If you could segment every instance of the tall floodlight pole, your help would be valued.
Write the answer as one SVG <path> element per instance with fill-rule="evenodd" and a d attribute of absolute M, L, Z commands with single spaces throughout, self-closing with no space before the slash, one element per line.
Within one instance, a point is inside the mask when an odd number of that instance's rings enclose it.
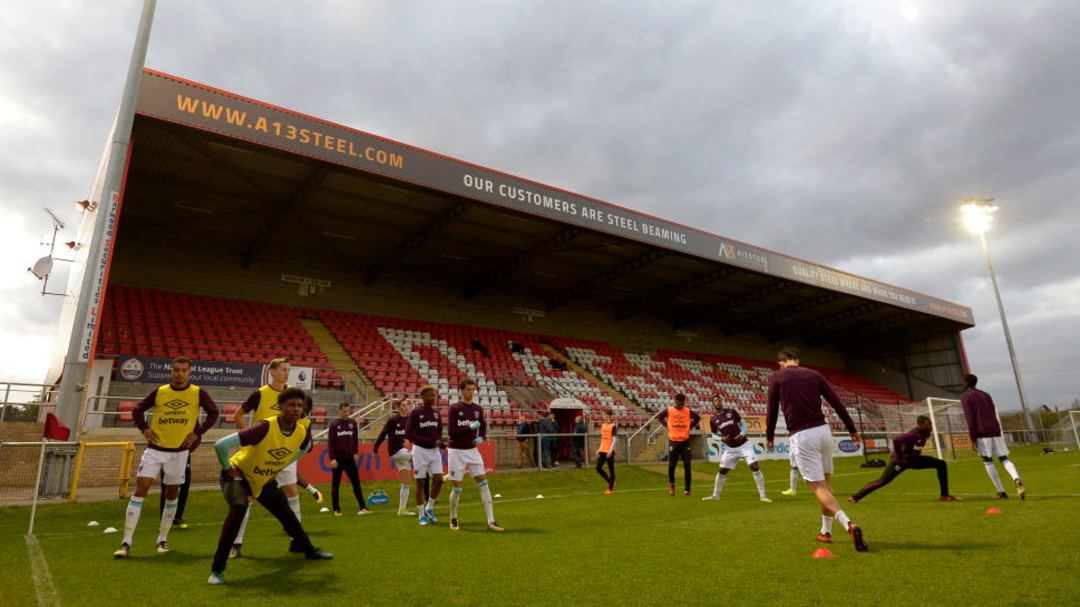
<path fill-rule="evenodd" d="M 991 280 L 1004 332 L 1021 404 L 1025 429 L 1030 441 L 1034 426 L 1027 401 L 1026 392 L 1022 381 L 1021 374 L 998 285 L 985 238 L 985 233 L 991 226 L 993 219 L 993 213 L 999 208 L 992 204 L 994 198 L 970 198 L 963 201 L 961 209 L 965 223 L 969 230 L 978 234 L 988 266 Z"/>
<path fill-rule="evenodd" d="M 89 366 L 90 344 L 97 329 L 95 318 L 91 318 L 91 312 L 99 309 L 103 286 L 104 261 L 111 253 L 106 248 L 105 235 L 115 220 L 115 201 L 110 200 L 121 188 L 133 124 L 136 105 L 157 0 L 145 0 L 121 99 L 117 112 L 101 192 L 103 200 L 97 202 L 91 241 L 79 292 L 73 294 L 77 299 L 70 338 L 57 399 L 56 416 L 72 430 L 78 427 L 81 397 Z"/>

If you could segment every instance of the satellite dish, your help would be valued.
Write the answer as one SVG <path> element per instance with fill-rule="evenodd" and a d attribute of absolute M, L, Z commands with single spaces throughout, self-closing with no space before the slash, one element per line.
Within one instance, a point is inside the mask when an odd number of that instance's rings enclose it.
<path fill-rule="evenodd" d="M 53 266 L 53 260 L 51 256 L 47 256 L 38 260 L 33 266 L 34 267 L 28 269 L 32 274 L 40 280 L 46 278 L 51 273 Z"/>

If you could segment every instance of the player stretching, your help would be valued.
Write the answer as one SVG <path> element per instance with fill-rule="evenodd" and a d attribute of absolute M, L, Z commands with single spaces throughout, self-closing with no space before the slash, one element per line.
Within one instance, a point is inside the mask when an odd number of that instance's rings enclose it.
<path fill-rule="evenodd" d="M 377 455 L 380 445 L 386 440 L 388 453 L 398 469 L 401 481 L 398 516 L 413 516 L 413 512 L 407 509 L 409 501 L 412 455 L 410 451 L 411 446 L 405 436 L 407 422 L 410 410 L 410 403 L 406 398 L 394 400 L 393 404 L 396 414 L 391 414 L 373 446 L 372 454 Z"/>
<path fill-rule="evenodd" d="M 442 443 L 442 422 L 440 414 L 433 408 L 437 398 L 437 390 L 428 384 L 420 390 L 421 406 L 412 410 L 406 423 L 405 437 L 413 443 L 413 462 L 414 476 L 418 483 L 420 479 L 433 479 L 429 497 L 425 503 L 424 492 L 418 487 L 416 498 L 420 525 L 424 526 L 438 522 L 433 511 L 443 482 L 443 468 L 440 447 Z"/>
<path fill-rule="evenodd" d="M 710 429 L 716 440 L 722 442 L 727 448 L 723 450 L 720 467 L 715 480 L 714 492 L 704 500 L 718 500 L 728 473 L 735 468 L 739 460 L 745 460 L 752 471 L 761 502 L 772 503 L 770 499 L 766 497 L 765 482 L 757 460 L 753 445 L 745 436 L 745 423 L 736 409 L 723 407 L 719 398 L 713 397 L 714 412 L 710 419 Z"/>
<path fill-rule="evenodd" d="M 601 443 L 596 455 L 597 459 L 596 470 L 609 485 L 604 494 L 610 494 L 614 491 L 615 483 L 614 458 L 616 447 L 617 425 L 611 421 L 613 412 L 609 409 L 602 410 Z M 603 468 L 606 463 L 609 472 L 605 473 Z"/>
<path fill-rule="evenodd" d="M 223 575 L 233 543 L 242 523 L 247 517 L 251 500 L 257 501 L 281 523 L 292 540 L 289 551 L 303 552 L 308 559 L 332 559 L 333 555 L 314 548 L 274 477 L 285 467 L 294 463 L 311 448 L 310 422 L 303 418 L 305 392 L 298 389 L 290 388 L 281 392 L 278 401 L 280 414 L 255 423 L 251 427 L 226 436 L 215 443 L 215 450 L 222 468 L 220 484 L 225 498 L 230 508 L 220 536 L 208 583 L 212 585 L 225 584 Z M 229 451 L 239 445 L 240 451 L 230 458 Z"/>
<path fill-rule="evenodd" d="M 147 439 L 147 447 L 141 458 L 137 474 L 135 491 L 128 504 L 122 544 L 113 554 L 116 558 L 128 558 L 133 535 L 139 519 L 144 499 L 159 473 L 163 473 L 166 499 L 161 518 L 157 543 L 157 553 L 168 553 L 167 538 L 177 510 L 179 487 L 185 482 L 185 471 L 189 458 L 189 453 L 198 447 L 202 435 L 216 423 L 219 413 L 217 406 L 206 392 L 188 381 L 191 371 L 191 361 L 185 357 L 178 357 L 171 363 L 172 382 L 155 389 L 137 404 L 133 412 L 134 423 Z M 145 421 L 144 413 L 152 407 L 155 413 L 149 426 Z M 208 413 L 205 421 L 200 425 L 198 419 L 200 407 Z"/>
<path fill-rule="evenodd" d="M 941 501 L 960 501 L 949 494 L 947 468 L 944 461 L 924 455 L 921 453 L 933 429 L 931 418 L 921 414 L 917 419 L 917 427 L 906 433 L 893 438 L 892 464 L 887 467 L 879 479 L 866 485 L 854 495 L 848 498 L 848 503 L 856 503 L 872 492 L 890 483 L 901 473 L 907 469 L 936 469 L 940 490 Z"/>
<path fill-rule="evenodd" d="M 453 489 L 450 499 L 451 520 L 450 525 L 451 530 L 458 530 L 457 509 L 462 489 L 463 479 L 466 469 L 476 482 L 487 517 L 487 530 L 500 532 L 505 530 L 494 521 L 492 499 L 489 485 L 485 475 L 484 461 L 476 447 L 486 439 L 487 430 L 482 407 L 472 402 L 476 389 L 476 382 L 468 377 L 460 381 L 461 402 L 450 407 L 448 418 L 449 447 L 448 452 L 448 464 L 450 479 L 453 484 Z"/>
<path fill-rule="evenodd" d="M 287 382 L 291 368 L 289 358 L 276 358 L 269 363 L 270 383 L 254 391 L 234 414 L 233 421 L 241 431 L 248 426 L 244 417 L 247 412 L 252 412 L 253 423 L 267 419 L 280 413 L 278 398 L 283 391 L 288 388 Z M 285 467 L 280 473 L 281 477 L 277 479 L 278 485 L 286 496 L 289 505 L 299 521 L 301 517 L 299 493 L 297 485 L 297 469 L 295 462 Z M 239 557 L 248 518 L 246 514 L 236 537 L 236 542 L 231 550 L 229 559 Z"/>
<path fill-rule="evenodd" d="M 781 408 L 790 434 L 790 445 L 802 474 L 820 504 L 823 522 L 818 541 L 831 542 L 831 527 L 834 519 L 844 525 L 859 552 L 869 551 L 861 528 L 849 519 L 842 509 L 831 491 L 830 478 L 833 470 L 832 453 L 833 445 L 831 433 L 822 411 L 821 398 L 825 398 L 844 424 L 855 444 L 862 442 L 851 417 L 835 392 L 824 377 L 816 371 L 800 367 L 797 355 L 793 349 L 785 348 L 778 353 L 779 369 L 771 374 L 769 381 L 766 436 L 768 449 L 772 449 L 778 414 Z"/>
<path fill-rule="evenodd" d="M 370 513 L 366 505 L 357 469 L 358 459 L 358 437 L 359 429 L 356 421 L 349 418 L 351 410 L 350 403 L 344 402 L 339 405 L 339 419 L 331 423 L 328 432 L 328 448 L 331 460 L 332 478 L 332 485 L 331 492 L 333 512 L 334 516 L 341 516 L 339 493 L 342 472 L 346 474 L 353 489 L 354 496 L 358 502 L 360 509 L 358 514 L 362 515 Z"/>
<path fill-rule="evenodd" d="M 684 497 L 691 498 L 691 466 L 690 433 L 691 428 L 697 427 L 700 422 L 700 415 L 685 407 L 685 395 L 680 393 L 675 395 L 675 405 L 661 412 L 657 417 L 657 421 L 668 428 L 669 450 L 668 475 L 669 479 L 669 495 L 675 496 L 675 469 L 678 461 L 682 458 L 684 470 Z"/>
<path fill-rule="evenodd" d="M 1009 452 L 1005 444 L 995 406 L 989 394 L 976 388 L 978 378 L 972 374 L 966 374 L 962 380 L 965 391 L 961 396 L 961 402 L 974 448 L 983 460 L 986 471 L 997 490 L 997 499 L 1008 499 L 1003 487 L 998 473 L 993 463 L 993 457 L 998 457 L 1002 465 L 1014 481 L 1017 492 L 1022 501 L 1026 498 L 1026 491 L 1015 466 L 1008 457 Z"/>

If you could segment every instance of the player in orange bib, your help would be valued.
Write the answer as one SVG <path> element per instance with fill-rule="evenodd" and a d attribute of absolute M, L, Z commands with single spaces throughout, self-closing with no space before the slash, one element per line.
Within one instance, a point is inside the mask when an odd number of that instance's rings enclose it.
<path fill-rule="evenodd" d="M 614 458 L 616 447 L 617 425 L 612 422 L 612 411 L 605 408 L 602 412 L 601 439 L 601 444 L 596 454 L 597 459 L 596 470 L 609 485 L 604 494 L 611 494 L 615 486 Z M 606 462 L 608 473 L 603 469 Z"/>
<path fill-rule="evenodd" d="M 669 464 L 668 468 L 669 484 L 669 495 L 675 496 L 675 469 L 679 459 L 683 460 L 684 474 L 684 497 L 691 498 L 691 467 L 690 434 L 691 429 L 697 427 L 700 422 L 700 416 L 685 406 L 685 395 L 680 393 L 675 395 L 675 405 L 661 412 L 657 417 L 657 421 L 668 428 L 669 450 Z"/>

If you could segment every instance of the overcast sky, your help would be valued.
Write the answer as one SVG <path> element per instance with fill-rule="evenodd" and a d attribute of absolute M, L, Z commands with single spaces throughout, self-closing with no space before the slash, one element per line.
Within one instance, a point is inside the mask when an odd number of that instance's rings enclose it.
<path fill-rule="evenodd" d="M 1067 405 L 1080 395 L 1077 348 L 1080 343 L 1080 218 L 1076 194 L 1080 176 L 1080 72 L 1077 68 L 1080 4 L 1069 0 L 1012 2 L 828 1 L 769 3 L 737 2 L 419 2 L 216 0 L 159 0 L 146 66 L 461 159 L 973 307 L 977 326 L 963 334 L 971 368 L 1004 409 L 1019 405 L 989 276 L 978 242 L 958 223 L 958 203 L 967 196 L 995 197 L 1001 209 L 988 239 L 1031 405 Z M 60 241 L 73 238 L 78 218 L 72 202 L 87 196 L 129 63 L 142 0 L 4 3 L 0 10 L 0 265 L 0 380 L 41 381 L 49 368 L 60 298 L 40 296 L 41 285 L 25 269 L 48 251 L 38 243 L 52 234 L 46 206 L 70 223 Z"/>

